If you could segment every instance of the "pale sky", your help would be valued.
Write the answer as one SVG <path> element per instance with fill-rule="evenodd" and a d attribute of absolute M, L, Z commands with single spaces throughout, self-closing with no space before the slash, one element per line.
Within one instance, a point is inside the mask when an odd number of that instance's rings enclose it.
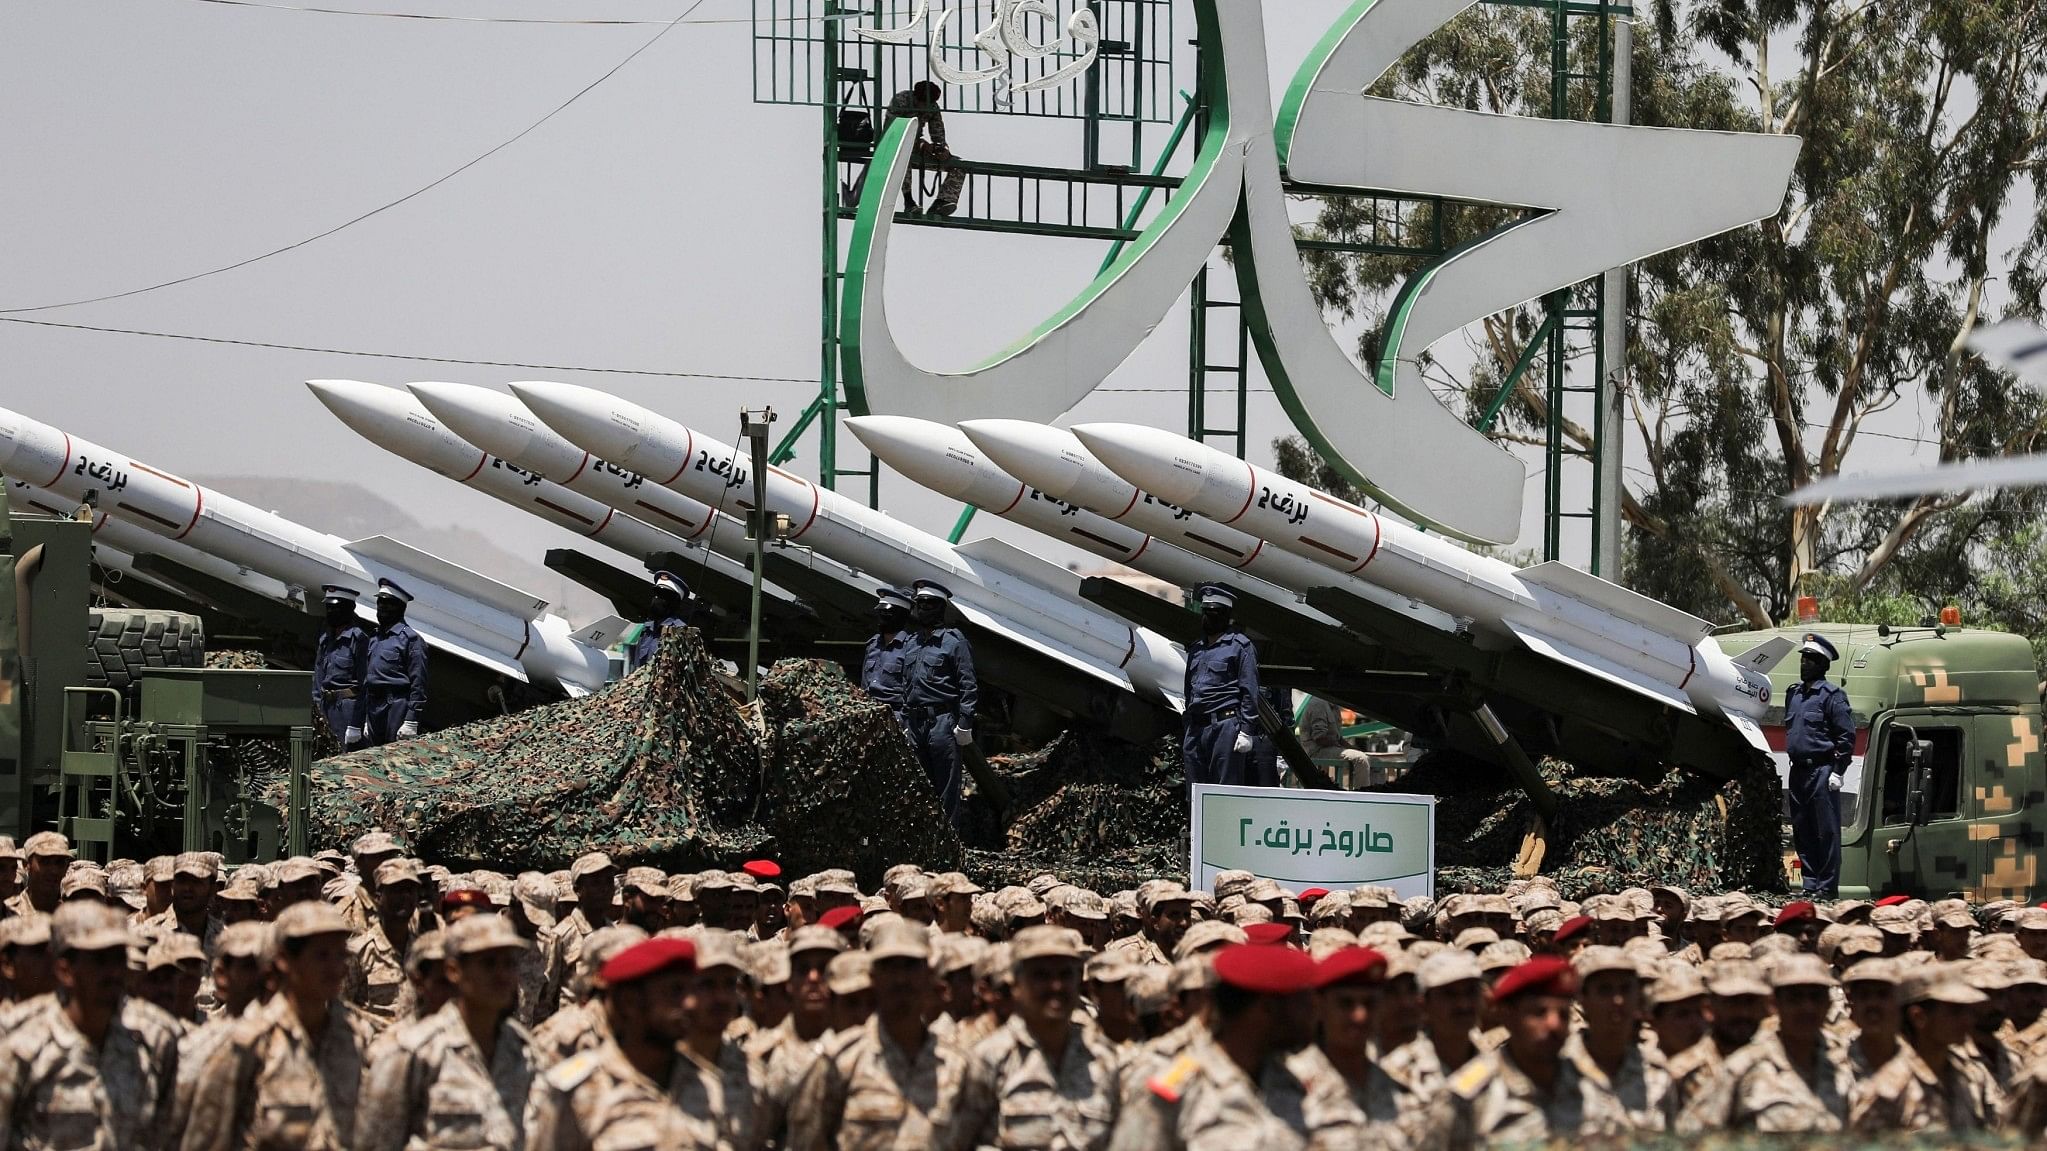
<path fill-rule="evenodd" d="M 747 0 L 704 0 L 686 24 L 533 134 L 413 200 L 306 248 L 176 288 L 26 318 L 349 349 L 558 364 L 814 378 L 817 364 L 819 114 L 812 108 L 753 104 Z M 13 0 L 0 18 L 0 137 L 8 161 L 0 189 L 0 311 L 121 291 L 231 262 L 311 235 L 426 184 L 528 125 L 640 46 L 659 25 L 565 26 L 380 19 L 173 0 Z M 159 467 L 201 474 L 250 473 L 352 480 L 403 505 L 423 524 L 471 526 L 534 558 L 571 537 L 382 452 L 331 417 L 301 384 L 307 378 L 448 379 L 499 387 L 513 379 L 559 378 L 613 391 L 730 440 L 740 407 L 770 405 L 793 420 L 813 386 L 457 366 L 220 345 L 0 323 L 1 403 Z M 1029 330 L 1093 276 L 1103 244 L 899 227 L 891 264 L 892 309 L 905 350 L 931 367 L 965 367 Z M 1175 390 L 1091 395 L 1067 420 L 1129 419 L 1177 428 L 1185 418 L 1185 308 L 1176 308 L 1108 386 Z M 329 6 L 459 15 L 671 20 L 690 0 L 319 0 Z M 1035 130 L 976 116 L 954 116 L 950 135 L 959 154 L 1019 162 L 1078 163 L 1078 126 Z M 1275 88 L 1344 5 L 1339 0 L 1287 0 L 1267 6 Z M 942 534 L 958 506 L 891 476 L 883 500 L 892 514 Z M 1251 400 L 1251 456 L 1263 462 L 1286 420 L 1268 391 Z M 1523 548 L 1538 541 L 1542 486 L 1531 468 Z M 814 451 L 794 466 L 814 475 Z"/>

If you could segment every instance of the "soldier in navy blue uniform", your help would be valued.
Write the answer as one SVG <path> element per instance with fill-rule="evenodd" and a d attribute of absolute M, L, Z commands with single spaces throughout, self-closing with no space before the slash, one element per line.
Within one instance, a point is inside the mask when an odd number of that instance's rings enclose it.
<path fill-rule="evenodd" d="M 649 602 L 648 618 L 634 642 L 631 652 L 632 666 L 636 668 L 652 660 L 659 647 L 662 634 L 670 628 L 688 627 L 691 602 L 689 586 L 679 577 L 668 571 L 654 572 L 655 590 Z"/>
<path fill-rule="evenodd" d="M 367 746 L 378 746 L 418 735 L 426 703 L 427 673 L 427 649 L 423 638 L 405 622 L 406 606 L 414 597 L 390 579 L 380 579 L 376 599 L 377 627 L 368 639 L 364 691 L 364 737 Z"/>
<path fill-rule="evenodd" d="M 1251 640 L 1233 625 L 1234 595 L 1226 588 L 1208 584 L 1197 591 L 1203 615 L 1203 637 L 1187 649 L 1185 688 L 1185 726 L 1182 743 L 1184 771 L 1190 784 L 1244 784 L 1245 764 L 1254 746 L 1259 688 L 1257 652 Z"/>
<path fill-rule="evenodd" d="M 1841 856 L 1841 832 L 1838 794 L 1853 755 L 1856 733 L 1846 690 L 1824 678 L 1831 664 L 1838 659 L 1838 651 L 1827 639 L 1809 633 L 1800 647 L 1800 682 L 1785 692 L 1786 749 L 1790 762 L 1788 792 L 1794 843 L 1801 862 L 1804 893 L 1832 897 L 1838 885 Z"/>
<path fill-rule="evenodd" d="M 903 711 L 907 672 L 908 652 L 912 637 L 906 628 L 912 604 L 910 596 L 902 590 L 892 587 L 878 588 L 876 601 L 877 633 L 866 644 L 859 685 L 867 695 L 887 705 L 901 718 Z"/>
<path fill-rule="evenodd" d="M 325 625 L 319 637 L 314 658 L 312 691 L 314 706 L 345 750 L 363 742 L 362 690 L 368 662 L 368 636 L 357 620 L 358 593 L 354 589 L 338 585 L 323 586 Z"/>
<path fill-rule="evenodd" d="M 908 642 L 902 714 L 911 745 L 933 786 L 949 819 L 957 826 L 960 816 L 963 781 L 961 751 L 972 743 L 978 691 L 970 644 L 958 630 L 943 626 L 951 592 L 933 580 L 917 580 L 913 585 L 911 614 L 917 630 Z"/>

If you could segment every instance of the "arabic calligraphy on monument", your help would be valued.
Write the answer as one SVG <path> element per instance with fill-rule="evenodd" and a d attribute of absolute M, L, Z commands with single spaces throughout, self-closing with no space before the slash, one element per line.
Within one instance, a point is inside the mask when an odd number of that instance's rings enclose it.
<path fill-rule="evenodd" d="M 1051 88 L 1085 72 L 1096 59 L 1100 41 L 1099 24 L 1090 6 L 1083 4 L 1074 10 L 1065 23 L 1065 34 L 1042 41 L 1031 38 L 1029 24 L 1034 19 L 1056 26 L 1056 15 L 1049 0 L 995 0 L 992 16 L 970 41 L 992 64 L 978 69 L 961 69 L 945 59 L 942 49 L 944 28 L 958 10 L 949 6 L 932 15 L 929 0 L 918 0 L 909 21 L 893 28 L 854 28 L 854 35 L 881 43 L 910 44 L 928 22 L 927 59 L 932 76 L 943 84 L 967 88 L 994 82 L 996 104 L 1007 107 L 1012 95 Z M 1073 59 L 1056 68 L 1028 80 L 1016 81 L 1012 73 L 1018 62 L 1050 57 L 1068 39 L 1073 43 Z"/>

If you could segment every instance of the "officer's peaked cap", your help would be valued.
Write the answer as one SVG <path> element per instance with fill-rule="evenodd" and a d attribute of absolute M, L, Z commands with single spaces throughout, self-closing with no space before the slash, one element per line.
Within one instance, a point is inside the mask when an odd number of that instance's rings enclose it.
<path fill-rule="evenodd" d="M 353 588 L 344 585 L 328 584 L 323 586 L 322 591 L 323 599 L 329 603 L 341 603 L 354 604 L 359 600 L 359 593 Z"/>
<path fill-rule="evenodd" d="M 1234 608 L 1234 594 L 1227 588 L 1214 584 L 1201 586 L 1197 593 L 1199 602 L 1205 607 L 1215 606 L 1225 608 Z"/>
<path fill-rule="evenodd" d="M 657 590 L 667 591 L 682 599 L 688 599 L 690 592 L 687 583 L 674 573 L 666 571 L 658 571 L 652 574 Z"/>
<path fill-rule="evenodd" d="M 1801 653 L 1817 655 L 1831 663 L 1839 659 L 1838 650 L 1830 641 L 1816 633 L 1806 633 L 1799 649 Z"/>
<path fill-rule="evenodd" d="M 906 610 L 911 606 L 911 596 L 901 589 L 890 586 L 884 586 L 877 589 L 876 594 L 878 607 L 894 607 Z"/>
<path fill-rule="evenodd" d="M 926 579 L 919 579 L 913 583 L 913 594 L 915 598 L 934 598 L 949 602 L 953 598 L 950 590 L 943 585 L 935 581 Z"/>
<path fill-rule="evenodd" d="M 377 594 L 378 598 L 392 598 L 402 602 L 408 603 L 415 599 L 413 595 L 388 578 L 380 578 L 378 582 Z"/>

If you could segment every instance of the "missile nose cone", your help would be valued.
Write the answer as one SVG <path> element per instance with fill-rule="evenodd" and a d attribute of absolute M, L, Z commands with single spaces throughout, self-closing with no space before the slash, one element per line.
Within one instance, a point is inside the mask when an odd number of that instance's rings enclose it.
<path fill-rule="evenodd" d="M 375 439 L 380 428 L 386 427 L 392 418 L 402 418 L 398 393 L 393 389 L 361 381 L 337 379 L 305 381 L 308 387 L 326 408 L 344 423 L 361 434 Z"/>
<path fill-rule="evenodd" d="M 972 449 L 963 436 L 951 427 L 910 417 L 891 415 L 871 415 L 849 418 L 845 424 L 868 449 L 901 472 L 912 461 L 942 458 L 948 448 Z"/>
<path fill-rule="evenodd" d="M 472 385 L 445 382 L 423 381 L 410 383 L 404 386 L 429 413 L 459 435 L 469 439 L 478 425 L 488 426 L 491 421 L 490 408 L 482 399 L 496 394 Z"/>
<path fill-rule="evenodd" d="M 550 381 L 522 381 L 509 384 L 514 395 L 543 422 L 572 442 L 601 454 L 612 449 L 610 445 L 589 442 L 594 438 L 609 439 L 603 433 L 610 421 L 606 414 L 613 406 L 612 397 L 582 386 Z"/>
<path fill-rule="evenodd" d="M 1133 486 L 1171 503 L 1186 505 L 1201 492 L 1208 462 L 1207 456 L 1216 452 L 1176 434 L 1141 425 L 1115 423 L 1076 425 L 1071 431 L 1100 462 Z"/>

